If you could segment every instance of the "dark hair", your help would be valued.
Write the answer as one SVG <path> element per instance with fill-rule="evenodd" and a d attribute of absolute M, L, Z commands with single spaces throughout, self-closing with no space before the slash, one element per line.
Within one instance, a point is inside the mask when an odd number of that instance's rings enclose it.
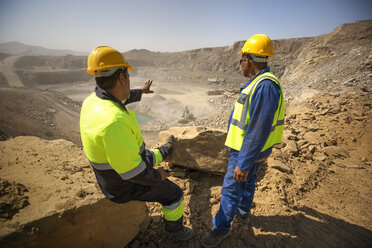
<path fill-rule="evenodd" d="M 110 76 L 106 77 L 97 77 L 95 78 L 97 86 L 98 86 L 103 89 L 107 90 L 108 89 L 112 89 L 115 85 L 119 77 L 120 73 L 123 73 L 126 78 L 126 69 L 119 69 Z"/>
<path fill-rule="evenodd" d="M 251 56 L 249 55 L 251 54 L 245 53 L 242 55 L 249 60 L 253 61 L 252 62 L 255 66 L 256 67 L 260 69 L 260 70 L 268 66 L 268 63 L 266 62 L 255 62 Z"/>

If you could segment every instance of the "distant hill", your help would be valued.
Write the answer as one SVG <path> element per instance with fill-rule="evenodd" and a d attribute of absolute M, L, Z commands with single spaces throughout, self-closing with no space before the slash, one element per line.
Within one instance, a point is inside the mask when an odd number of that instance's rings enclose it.
<path fill-rule="evenodd" d="M 86 55 L 85 53 L 73 51 L 65 49 L 64 50 L 50 49 L 45 48 L 38 46 L 34 46 L 21 43 L 16 41 L 11 41 L 13 42 L 9 42 L 0 44 L 0 52 L 14 55 L 18 55 L 22 54 L 27 55 L 53 55 L 58 56 L 70 54 L 71 55 Z"/>
<path fill-rule="evenodd" d="M 339 26 L 330 33 L 312 37 L 296 38 L 273 40 L 275 55 L 268 60 L 271 71 L 283 82 L 287 98 L 302 99 L 301 95 L 311 92 L 331 91 L 337 89 L 342 85 L 357 86 L 367 91 L 372 91 L 372 19 L 353 23 L 346 23 Z M 168 81 L 185 83 L 190 82 L 206 83 L 211 84 L 214 89 L 221 88 L 227 88 L 238 89 L 247 79 L 242 74 L 239 62 L 240 56 L 238 52 L 244 44 L 245 40 L 236 42 L 230 46 L 196 49 L 178 52 L 155 52 L 144 49 L 135 49 L 123 53 L 129 64 L 135 67 L 130 73 L 132 77 L 150 78 L 159 81 Z M 87 54 L 80 56 L 74 56 L 72 51 L 64 50 L 53 50 L 30 46 L 15 42 L 4 44 L 0 44 L 0 61 L 11 53 L 29 51 L 31 54 L 20 55 L 13 65 L 25 85 L 39 84 L 45 81 L 50 82 L 51 78 L 58 78 L 58 84 L 65 74 L 78 75 L 78 81 L 87 81 L 86 68 Z M 48 54 L 49 56 L 38 56 L 31 53 Z M 65 55 L 49 55 L 54 51 Z M 68 77 L 64 82 L 70 82 L 72 78 Z M 65 56 L 67 52 L 72 56 Z M 56 73 L 52 75 L 52 71 Z"/>
<path fill-rule="evenodd" d="M 280 78 L 286 90 L 286 96 L 299 97 L 303 91 L 322 91 L 338 89 L 340 84 L 349 85 L 357 85 L 365 90 L 372 91 L 372 19 L 353 23 L 346 23 L 339 26 L 330 33 L 312 37 L 296 38 L 273 40 L 275 55 L 269 59 L 269 66 L 276 76 Z M 127 51 L 124 55 L 130 65 L 136 68 L 130 73 L 150 78 L 173 80 L 185 82 L 191 81 L 210 82 L 215 82 L 215 87 L 228 83 L 238 89 L 246 79 L 243 77 L 239 63 L 240 56 L 238 52 L 243 46 L 245 41 L 237 41 L 231 46 L 197 49 L 170 53 L 148 51 L 144 49 Z"/>

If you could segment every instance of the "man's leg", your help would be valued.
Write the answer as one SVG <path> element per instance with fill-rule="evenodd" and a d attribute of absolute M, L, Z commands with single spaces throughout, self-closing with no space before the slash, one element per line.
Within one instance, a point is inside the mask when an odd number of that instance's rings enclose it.
<path fill-rule="evenodd" d="M 187 240 L 192 238 L 193 234 L 192 230 L 183 226 L 183 217 L 184 199 L 182 189 L 171 181 L 167 179 L 165 181 L 161 181 L 150 186 L 138 184 L 133 188 L 133 192 L 131 196 L 131 200 L 136 200 L 148 202 L 158 202 L 163 205 L 162 209 L 164 216 L 163 216 L 165 225 L 164 229 L 167 234 L 176 238 L 180 240 Z"/>
<path fill-rule="evenodd" d="M 254 195 L 256 182 L 257 178 L 257 173 L 258 169 L 263 162 L 257 162 L 259 163 L 254 163 L 254 164 L 248 174 L 247 181 L 247 182 L 244 189 L 243 187 L 242 193 L 242 197 L 238 207 L 238 211 L 237 213 L 239 216 L 246 217 L 250 214 L 251 207 L 253 202 Z"/>
<path fill-rule="evenodd" d="M 147 201 L 154 202 L 160 202 L 163 206 L 162 210 L 164 214 L 164 218 L 166 225 L 166 231 L 181 229 L 182 225 L 183 205 L 183 193 L 181 189 L 175 184 L 167 179 L 168 180 L 163 181 L 159 180 L 154 182 L 150 187 L 140 188 L 143 186 L 138 184 L 137 189 L 132 196 L 133 200 Z M 145 150 L 141 155 L 146 164 L 149 169 L 156 166 L 172 152 L 175 138 L 173 135 L 167 137 L 165 144 L 157 148 L 149 150 Z"/>
<path fill-rule="evenodd" d="M 229 162 L 227 171 L 225 175 L 223 184 L 221 192 L 222 195 L 220 203 L 220 208 L 213 220 L 214 228 L 215 231 L 222 234 L 230 232 L 230 224 L 234 217 L 237 211 L 237 209 L 241 199 L 241 194 L 242 190 L 245 186 L 246 182 L 237 182 L 234 178 L 234 173 L 236 165 L 237 158 L 235 154 L 231 154 Z"/>
<path fill-rule="evenodd" d="M 166 231 L 173 231 L 167 229 L 167 222 L 175 222 L 180 219 L 183 215 L 183 193 L 181 188 L 177 185 L 167 179 L 164 181 L 159 180 L 159 181 L 151 185 L 136 184 L 133 188 L 131 196 L 131 200 L 136 200 L 148 202 L 158 202 L 163 205 L 162 210 L 164 214 L 164 218 L 166 221 Z M 182 222 L 178 224 L 176 223 L 169 223 L 174 231 L 176 231 L 182 228 Z"/>
<path fill-rule="evenodd" d="M 184 200 L 183 199 L 183 191 L 179 186 L 167 179 L 162 182 L 159 173 L 152 168 L 162 161 L 162 159 L 169 155 L 173 148 L 174 136 L 170 136 L 165 144 L 157 149 L 149 150 L 145 150 L 141 155 L 146 164 L 147 169 L 147 173 L 143 172 L 130 180 L 135 183 L 131 196 L 131 200 L 136 200 L 148 202 L 158 202 L 163 205 L 162 210 L 164 214 L 165 231 L 169 234 L 181 240 L 185 240 L 190 239 L 193 235 L 192 230 L 184 227 L 182 223 L 183 217 Z"/>

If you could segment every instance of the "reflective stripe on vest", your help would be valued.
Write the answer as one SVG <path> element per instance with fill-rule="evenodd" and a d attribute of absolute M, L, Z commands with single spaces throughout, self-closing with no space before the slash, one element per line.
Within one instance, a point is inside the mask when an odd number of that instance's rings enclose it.
<path fill-rule="evenodd" d="M 250 121 L 250 114 L 249 116 L 251 101 L 252 97 L 258 84 L 267 78 L 277 84 L 280 88 L 280 96 L 277 109 L 275 113 L 272 125 L 271 132 L 263 148 L 261 151 L 265 151 L 273 145 L 281 142 L 284 126 L 284 113 L 285 111 L 283 90 L 279 80 L 276 78 L 272 72 L 267 72 L 262 74 L 256 78 L 245 88 L 242 91 L 234 106 L 234 110 L 232 118 L 226 140 L 225 144 L 226 146 L 235 150 L 240 151 L 244 138 L 246 131 Z"/>

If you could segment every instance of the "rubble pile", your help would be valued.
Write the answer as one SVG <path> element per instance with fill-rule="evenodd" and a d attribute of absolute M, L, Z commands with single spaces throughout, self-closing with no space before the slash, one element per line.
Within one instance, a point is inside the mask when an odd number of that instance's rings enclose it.
<path fill-rule="evenodd" d="M 253 208 L 249 219 L 245 221 L 237 217 L 233 220 L 231 237 L 221 243 L 221 247 L 342 247 L 347 243 L 354 247 L 368 247 L 371 243 L 372 225 L 370 189 L 372 178 L 372 148 L 370 147 L 372 135 L 368 130 L 372 127 L 372 115 L 371 94 L 357 88 L 336 93 L 323 93 L 308 99 L 300 104 L 288 104 L 283 142 L 274 149 L 267 162 L 260 168 Z M 163 234 L 162 228 L 161 205 L 156 203 L 147 203 L 151 219 L 145 232 L 140 233 L 127 247 L 201 247 L 200 242 L 201 237 L 212 228 L 212 219 L 219 207 L 223 177 L 198 171 L 194 169 L 188 169 L 185 178 L 170 177 L 185 191 L 185 213 L 184 224 L 194 229 L 197 237 L 186 243 L 174 243 Z M 160 165 L 168 168 L 173 167 L 176 161 L 171 159 Z M 163 140 L 164 136 L 173 132 L 169 130 L 158 137 Z"/>

